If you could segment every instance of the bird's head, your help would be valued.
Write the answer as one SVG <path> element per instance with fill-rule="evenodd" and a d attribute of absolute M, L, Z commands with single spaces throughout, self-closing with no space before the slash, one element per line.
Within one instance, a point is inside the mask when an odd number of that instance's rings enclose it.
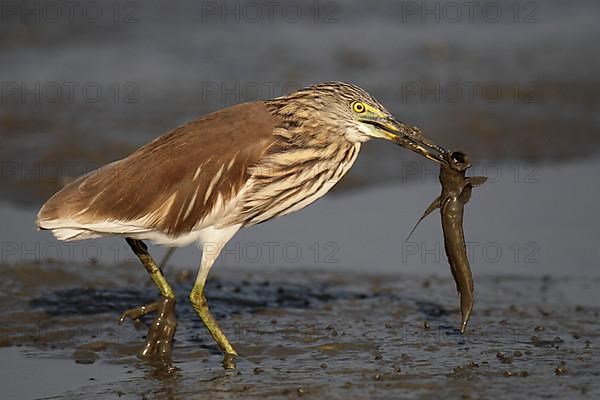
<path fill-rule="evenodd" d="M 448 163 L 444 156 L 446 150 L 435 144 L 424 136 L 418 128 L 403 123 L 392 116 L 383 105 L 361 88 L 350 84 L 338 82 L 329 82 L 308 87 L 281 98 L 274 100 L 284 101 L 284 114 L 297 119 L 298 123 L 308 127 L 312 125 L 311 131 L 333 134 L 344 134 L 346 139 L 355 142 L 364 142 L 372 138 L 384 139 L 411 150 L 439 163 Z"/>

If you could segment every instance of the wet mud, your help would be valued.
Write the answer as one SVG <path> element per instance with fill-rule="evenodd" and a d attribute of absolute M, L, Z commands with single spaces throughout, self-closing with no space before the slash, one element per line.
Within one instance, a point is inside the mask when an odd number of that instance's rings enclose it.
<path fill-rule="evenodd" d="M 464 335 L 456 330 L 458 314 L 454 284 L 448 274 L 428 276 L 396 274 L 371 275 L 337 269 L 333 272 L 284 267 L 260 269 L 222 267 L 214 271 L 206 290 L 208 302 L 239 354 L 236 370 L 224 370 L 221 365 L 222 356 L 186 299 L 195 275 L 190 271 L 170 271 L 167 275 L 177 294 L 177 327 L 171 365 L 141 361 L 137 356 L 152 316 L 146 316 L 138 323 L 117 324 L 121 311 L 155 300 L 157 294 L 141 267 L 133 265 L 22 264 L 0 266 L 3 278 L 0 284 L 0 355 L 4 358 L 0 379 L 10 398 L 207 398 L 278 398 L 282 397 L 331 398 L 435 398 L 444 397 L 477 399 L 510 396 L 514 398 L 557 398 L 598 397 L 600 367 L 598 317 L 600 307 L 565 302 L 564 287 L 575 291 L 595 283 L 583 278 L 481 277 L 475 295 L 478 306 Z"/>

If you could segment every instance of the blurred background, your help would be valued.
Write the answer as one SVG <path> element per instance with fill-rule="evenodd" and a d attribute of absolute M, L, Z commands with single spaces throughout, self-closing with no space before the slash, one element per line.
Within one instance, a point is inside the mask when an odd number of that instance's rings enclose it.
<path fill-rule="evenodd" d="M 597 245 L 595 230 L 599 215 L 587 206 L 596 190 L 599 145 L 600 53 L 594 50 L 600 37 L 598 1 L 515 2 L 511 0 L 468 3 L 448 2 L 320 1 L 267 2 L 177 1 L 116 2 L 112 1 L 69 2 L 2 2 L 0 33 L 1 106 L 0 111 L 1 208 L 4 225 L 2 262 L 52 259 L 44 245 L 55 242 L 47 232 L 35 233 L 33 222 L 39 205 L 71 179 L 130 153 L 146 142 L 196 117 L 237 103 L 280 96 L 310 84 L 333 80 L 355 83 L 375 96 L 402 121 L 421 127 L 427 135 L 446 148 L 466 150 L 474 163 L 471 173 L 487 175 L 490 182 L 478 191 L 464 222 L 472 238 L 499 245 L 508 265 L 501 268 L 480 254 L 489 273 L 559 270 L 574 257 L 586 258 L 575 267 L 588 271 L 587 263 L 599 254 L 589 250 L 574 255 L 571 249 Z M 326 266 L 325 257 L 312 257 L 311 242 L 317 237 L 322 253 L 334 242 L 340 264 L 362 268 L 367 264 L 393 270 L 410 249 L 400 244 L 418 216 L 439 190 L 436 165 L 413 154 L 383 142 L 372 141 L 365 146 L 355 166 L 328 197 L 307 210 L 238 235 L 242 243 L 283 237 L 291 243 L 302 243 L 303 255 L 294 264 Z M 415 240 L 440 243 L 438 222 L 425 222 Z M 289 256 L 273 260 L 239 257 L 223 263 L 289 265 Z M 197 251 L 177 253 L 175 263 L 188 266 L 197 264 Z M 421 269 L 432 260 L 422 257 L 403 262 L 403 268 Z M 546 257 L 534 267 L 521 263 L 528 251 Z M 121 261 L 124 253 L 104 249 L 105 262 Z M 568 236 L 577 242 L 565 242 L 557 231 L 569 227 Z M 437 247 L 434 265 L 444 264 L 442 249 Z M 41 243 L 42 248 L 28 252 L 28 243 Z M 121 249 L 122 241 L 114 238 L 109 245 Z M 55 258 L 65 261 L 65 247 Z M 428 250 L 419 244 L 418 255 Z"/>
<path fill-rule="evenodd" d="M 465 150 L 476 160 L 525 160 L 537 163 L 557 163 L 596 155 L 600 147 L 598 102 L 600 98 L 600 53 L 595 50 L 600 33 L 597 22 L 600 4 L 594 0 L 526 2 L 504 0 L 466 5 L 459 2 L 318 1 L 270 2 L 176 1 L 115 2 L 111 1 L 77 2 L 71 6 L 58 2 L 3 2 L 0 30 L 0 68 L 2 79 L 2 96 L 0 106 L 0 158 L 3 162 L 1 199 L 36 206 L 70 178 L 125 155 L 155 137 L 198 116 L 240 102 L 276 97 L 307 85 L 332 80 L 352 82 L 369 91 L 403 121 L 418 126 L 445 147 Z M 408 172 L 404 163 L 417 158 L 384 143 L 372 143 L 365 147 L 355 167 L 338 189 L 392 182 L 417 176 Z"/>
<path fill-rule="evenodd" d="M 421 127 L 427 135 L 446 148 L 465 150 L 473 161 L 472 174 L 488 175 L 489 183 L 477 191 L 465 218 L 466 235 L 478 244 L 481 274 L 560 272 L 575 256 L 582 259 L 571 268 L 589 274 L 593 258 L 598 256 L 596 227 L 600 220 L 592 202 L 597 190 L 600 114 L 600 53 L 594 50 L 600 37 L 598 1 L 518 2 L 504 0 L 475 3 L 443 2 L 326 1 L 260 2 L 183 1 L 177 2 L 3 2 L 0 44 L 1 95 L 0 100 L 1 216 L 4 222 L 2 262 L 41 260 L 121 262 L 127 249 L 120 238 L 92 242 L 104 251 L 77 250 L 74 258 L 46 232 L 34 232 L 35 213 L 47 198 L 75 177 L 128 154 L 154 138 L 201 115 L 241 102 L 277 97 L 314 83 L 335 80 L 355 83 L 371 93 L 402 121 Z M 304 265 L 329 266 L 325 254 L 336 253 L 335 264 L 398 271 L 397 260 L 402 259 L 402 270 L 446 272 L 437 217 L 424 222 L 414 238 L 417 250 L 403 242 L 406 233 L 439 190 L 437 165 L 388 143 L 373 141 L 365 145 L 355 166 L 330 195 L 307 210 L 242 232 L 231 244 L 239 256 L 249 243 L 260 243 L 260 257 L 232 257 L 219 262 L 228 265 Z M 300 257 L 267 258 L 269 239 L 300 246 Z M 188 267 L 197 265 L 198 249 L 178 251 L 173 263 Z M 427 243 L 435 243 L 435 257 L 428 257 Z M 488 244 L 502 257 L 490 258 Z M 58 253 L 48 250 L 46 246 L 58 246 Z"/>

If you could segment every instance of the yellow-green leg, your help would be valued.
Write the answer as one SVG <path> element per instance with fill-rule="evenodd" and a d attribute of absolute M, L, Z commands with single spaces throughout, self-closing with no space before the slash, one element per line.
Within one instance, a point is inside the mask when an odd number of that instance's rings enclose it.
<path fill-rule="evenodd" d="M 197 290 L 195 286 L 190 295 L 190 299 L 195 310 L 198 315 L 219 347 L 223 352 L 225 357 L 223 363 L 225 368 L 228 369 L 235 368 L 234 358 L 238 355 L 209 309 L 207 301 L 202 288 Z"/>
<path fill-rule="evenodd" d="M 231 228 L 214 232 L 214 241 L 202 244 L 202 258 L 197 278 L 189 297 L 193 307 L 198 315 L 217 344 L 224 354 L 223 366 L 227 369 L 235 368 L 235 357 L 238 355 L 223 331 L 210 311 L 204 292 L 205 283 L 210 269 L 214 263 L 223 247 L 227 242 L 240 227 L 233 227 Z"/>
<path fill-rule="evenodd" d="M 147 336 L 145 345 L 140 355 L 145 358 L 152 358 L 156 356 L 163 358 L 170 358 L 173 337 L 176 329 L 175 306 L 175 296 L 173 291 L 166 279 L 150 255 L 146 246 L 142 241 L 133 239 L 127 238 L 127 242 L 138 257 L 150 275 L 152 280 L 160 290 L 161 297 L 155 302 L 125 311 L 118 322 L 122 323 L 127 317 L 133 320 L 136 320 L 145 315 L 151 312 L 158 312 L 150 327 Z"/>

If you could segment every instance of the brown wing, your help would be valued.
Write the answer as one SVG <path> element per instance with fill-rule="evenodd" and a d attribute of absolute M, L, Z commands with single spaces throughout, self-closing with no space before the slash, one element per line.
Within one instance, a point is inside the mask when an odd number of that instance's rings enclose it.
<path fill-rule="evenodd" d="M 107 165 L 67 185 L 46 202 L 39 212 L 37 223 L 42 228 L 58 228 L 61 221 L 75 221 L 79 224 L 92 224 L 104 221 L 129 221 L 142 220 L 145 228 L 158 230 L 171 235 L 188 232 L 212 210 L 219 201 L 226 202 L 236 195 L 249 177 L 247 169 L 258 161 L 274 140 L 274 118 L 261 101 L 231 107 L 205 116 L 178 128 L 160 137 L 139 149 L 126 158 Z"/>

